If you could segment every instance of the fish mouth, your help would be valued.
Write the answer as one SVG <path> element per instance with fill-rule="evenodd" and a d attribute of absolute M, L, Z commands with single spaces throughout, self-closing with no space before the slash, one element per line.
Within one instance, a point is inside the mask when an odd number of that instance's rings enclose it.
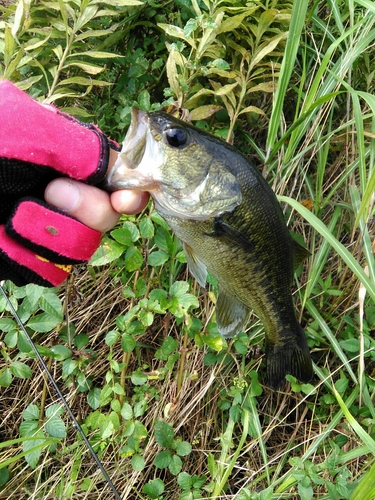
<path fill-rule="evenodd" d="M 142 161 L 146 148 L 147 136 L 149 129 L 149 118 L 146 112 L 133 107 L 131 111 L 131 123 L 124 140 L 122 149 L 115 163 L 107 175 L 105 188 L 110 191 L 114 191 L 124 189 L 140 189 L 147 186 L 142 186 L 146 181 L 142 182 L 142 178 L 139 174 L 134 172 Z M 147 182 L 149 188 L 149 179 Z"/>

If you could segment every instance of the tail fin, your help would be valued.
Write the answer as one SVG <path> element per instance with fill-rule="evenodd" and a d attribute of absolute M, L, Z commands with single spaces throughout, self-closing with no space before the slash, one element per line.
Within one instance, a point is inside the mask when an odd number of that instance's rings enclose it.
<path fill-rule="evenodd" d="M 285 375 L 289 374 L 294 376 L 300 381 L 307 384 L 311 379 L 313 375 L 312 363 L 305 334 L 299 324 L 295 332 L 290 329 L 285 329 L 280 332 L 278 343 L 272 344 L 266 338 L 266 363 L 268 383 L 276 391 L 285 379 Z"/>

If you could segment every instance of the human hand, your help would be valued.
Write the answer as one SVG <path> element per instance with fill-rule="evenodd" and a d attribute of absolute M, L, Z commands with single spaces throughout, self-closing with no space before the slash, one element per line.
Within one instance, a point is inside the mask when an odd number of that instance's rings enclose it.
<path fill-rule="evenodd" d="M 109 160 L 117 157 L 116 144 L 110 141 L 94 126 L 81 123 L 66 115 L 59 113 L 56 108 L 44 106 L 31 99 L 9 82 L 2 80 L 0 84 L 0 113 L 3 121 L 0 130 L 0 279 L 11 279 L 18 285 L 32 282 L 48 286 L 57 286 L 68 276 L 72 263 L 86 262 L 99 245 L 102 231 L 107 230 L 114 225 L 122 211 L 133 213 L 141 209 L 147 202 L 147 197 L 134 193 L 116 192 L 111 195 L 77 180 L 92 183 L 99 183 L 106 174 Z M 68 176 L 72 179 L 56 178 L 62 175 Z"/>

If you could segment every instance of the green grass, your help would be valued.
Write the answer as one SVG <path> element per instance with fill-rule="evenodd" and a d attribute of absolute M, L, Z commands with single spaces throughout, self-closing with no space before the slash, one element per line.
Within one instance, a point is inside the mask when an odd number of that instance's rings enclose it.
<path fill-rule="evenodd" d="M 105 236 L 106 253 L 100 248 L 87 269 L 78 269 L 66 287 L 56 291 L 30 285 L 18 288 L 7 282 L 6 290 L 122 498 L 275 500 L 282 499 L 372 500 L 375 496 L 374 442 L 375 436 L 374 380 L 375 270 L 374 255 L 375 124 L 374 73 L 375 8 L 373 2 L 361 0 L 319 2 L 293 1 L 218 2 L 191 0 L 149 2 L 63 0 L 58 2 L 18 2 L 10 5 L 0 4 L 0 73 L 40 100 L 46 99 L 83 120 L 93 121 L 114 139 L 122 140 L 130 120 L 130 109 L 134 104 L 148 111 L 166 106 L 236 145 L 262 172 L 278 195 L 291 230 L 303 237 L 313 255 L 296 274 L 295 303 L 313 355 L 315 378 L 310 384 L 301 384 L 291 377 L 280 392 L 273 392 L 265 385 L 262 326 L 254 315 L 246 330 L 228 344 L 216 333 L 215 310 L 216 283 L 212 279 L 207 290 L 201 289 L 188 274 L 181 246 L 152 207 L 137 216 L 124 216 L 117 228 Z M 112 495 L 67 416 L 53 405 L 59 402 L 38 367 L 27 342 L 0 297 L 1 362 L 0 496 L 30 499 L 110 499 Z"/>

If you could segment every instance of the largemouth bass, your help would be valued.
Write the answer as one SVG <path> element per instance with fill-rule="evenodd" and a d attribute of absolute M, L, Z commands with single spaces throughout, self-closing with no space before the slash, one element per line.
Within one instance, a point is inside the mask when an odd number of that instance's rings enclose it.
<path fill-rule="evenodd" d="M 291 289 L 295 267 L 309 254 L 291 236 L 286 226 L 281 208 L 274 193 L 260 173 L 234 148 L 225 142 L 163 112 L 146 113 L 133 108 L 131 124 L 124 141 L 122 151 L 115 165 L 109 173 L 107 181 L 109 190 L 136 189 L 150 192 L 157 210 L 182 242 L 190 271 L 201 286 L 205 287 L 207 270 L 217 279 L 219 292 L 216 307 L 216 320 L 219 331 L 226 338 L 232 337 L 244 329 L 252 309 L 261 320 L 265 330 L 265 356 L 268 382 L 272 388 L 278 389 L 288 373 L 305 383 L 311 380 L 313 371 L 305 334 L 296 318 Z"/>

